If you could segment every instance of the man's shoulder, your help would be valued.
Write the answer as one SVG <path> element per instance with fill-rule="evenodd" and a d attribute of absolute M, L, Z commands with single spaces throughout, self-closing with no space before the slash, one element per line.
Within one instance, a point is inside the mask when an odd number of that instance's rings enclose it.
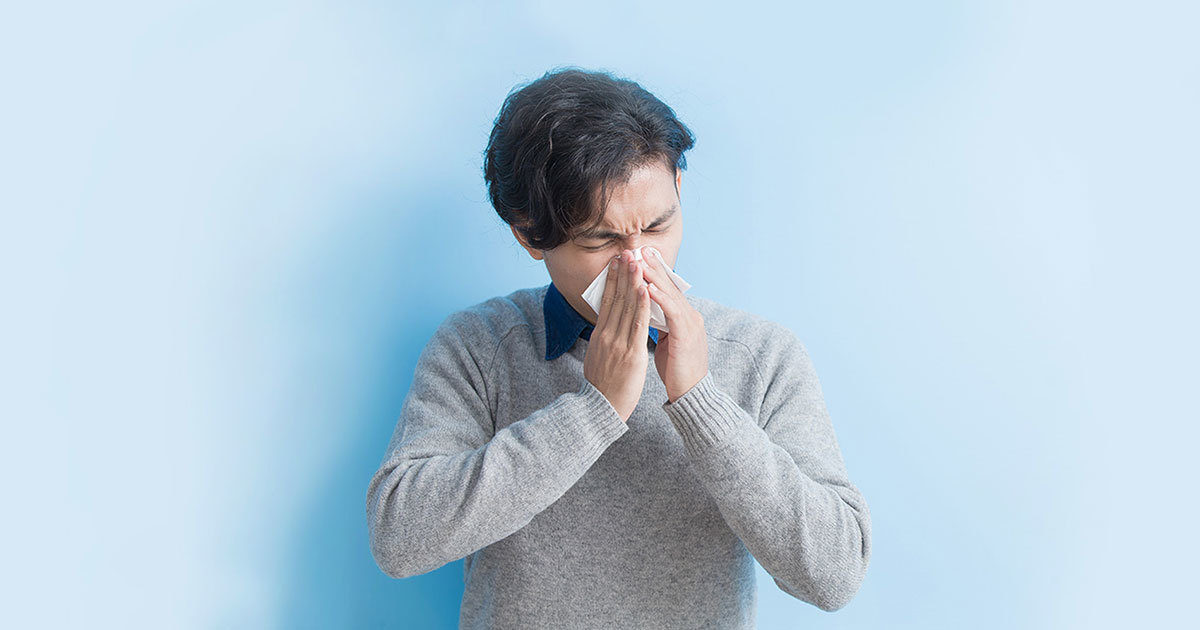
<path fill-rule="evenodd" d="M 452 312 L 443 319 L 441 327 L 448 329 L 469 345 L 479 347 L 494 346 L 506 335 L 515 328 L 524 325 L 533 325 L 537 323 L 536 318 L 541 317 L 543 301 L 548 285 L 522 288 L 467 305 Z"/>
<path fill-rule="evenodd" d="M 725 344 L 726 357 L 739 356 L 744 357 L 755 366 L 755 371 L 761 380 L 767 383 L 773 382 L 781 370 L 800 369 L 810 364 L 806 348 L 796 333 L 786 325 L 757 313 L 718 302 L 714 300 L 685 294 L 689 302 L 704 316 L 704 325 L 712 353 L 715 344 Z"/>
<path fill-rule="evenodd" d="M 763 315 L 722 303 L 713 299 L 684 293 L 686 299 L 703 316 L 705 329 L 709 337 L 742 343 L 753 349 L 791 337 L 796 336 L 788 327 Z"/>
<path fill-rule="evenodd" d="M 757 313 L 725 304 L 712 299 L 685 294 L 688 300 L 704 317 L 704 324 L 711 351 L 713 343 L 726 344 L 730 350 L 749 357 L 763 379 L 770 380 L 781 367 L 806 358 L 807 350 L 797 334 L 786 325 Z"/>

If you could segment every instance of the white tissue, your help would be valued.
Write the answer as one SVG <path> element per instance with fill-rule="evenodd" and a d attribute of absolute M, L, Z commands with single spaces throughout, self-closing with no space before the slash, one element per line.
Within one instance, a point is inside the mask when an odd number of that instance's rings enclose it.
<path fill-rule="evenodd" d="M 599 314 L 602 303 L 602 299 L 610 266 L 606 264 L 603 269 L 580 296 Z M 669 332 L 666 321 L 665 315 L 661 307 L 651 298 L 650 305 L 651 315 L 649 325 L 664 332 Z M 658 251 L 654 249 L 654 254 L 662 263 L 662 267 L 666 269 L 671 279 L 681 292 L 686 292 L 691 286 L 687 281 L 671 270 Z M 634 260 L 643 260 L 642 246 L 633 250 Z"/>

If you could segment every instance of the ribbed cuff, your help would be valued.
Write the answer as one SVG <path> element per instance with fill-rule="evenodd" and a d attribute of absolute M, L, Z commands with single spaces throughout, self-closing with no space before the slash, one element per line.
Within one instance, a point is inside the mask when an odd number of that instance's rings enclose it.
<path fill-rule="evenodd" d="M 603 394 L 586 377 L 577 392 L 561 394 L 546 410 L 554 420 L 552 438 L 560 451 L 577 455 L 590 465 L 608 446 L 628 430 L 628 426 Z"/>
<path fill-rule="evenodd" d="M 748 415 L 730 396 L 718 388 L 710 371 L 689 390 L 673 402 L 664 402 L 662 406 L 681 437 L 688 452 L 696 454 L 720 442 L 733 433 L 739 425 L 748 420 Z"/>

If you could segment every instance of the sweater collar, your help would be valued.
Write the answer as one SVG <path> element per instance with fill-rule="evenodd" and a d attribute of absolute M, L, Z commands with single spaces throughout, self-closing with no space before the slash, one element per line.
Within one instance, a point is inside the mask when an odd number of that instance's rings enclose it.
<path fill-rule="evenodd" d="M 571 349 L 579 337 L 589 339 L 594 326 L 575 310 L 552 282 L 547 287 L 543 304 L 546 338 L 546 360 L 552 360 Z M 659 331 L 655 327 L 649 326 L 649 337 L 657 344 Z"/>

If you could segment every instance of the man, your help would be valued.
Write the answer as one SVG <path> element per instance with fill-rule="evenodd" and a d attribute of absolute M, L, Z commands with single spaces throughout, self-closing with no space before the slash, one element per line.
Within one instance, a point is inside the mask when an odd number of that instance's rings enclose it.
<path fill-rule="evenodd" d="M 870 514 L 864 497 L 849 480 L 812 362 L 793 332 L 765 318 L 678 290 L 652 248 L 673 268 L 683 236 L 682 175 L 694 138 L 669 107 L 632 81 L 572 68 L 548 74 L 508 95 L 495 122 L 486 153 L 485 176 L 493 206 L 531 256 L 546 263 L 551 284 L 517 290 L 453 313 L 442 322 L 422 353 L 384 460 L 370 481 L 366 507 L 372 553 L 384 573 L 397 578 L 421 574 L 465 557 L 460 627 L 517 628 L 753 628 L 756 620 L 755 558 L 784 591 L 825 611 L 838 610 L 857 593 L 870 558 Z M 580 295 L 605 266 L 611 264 L 598 314 Z M 665 314 L 667 332 L 649 326 L 651 300 Z"/>

